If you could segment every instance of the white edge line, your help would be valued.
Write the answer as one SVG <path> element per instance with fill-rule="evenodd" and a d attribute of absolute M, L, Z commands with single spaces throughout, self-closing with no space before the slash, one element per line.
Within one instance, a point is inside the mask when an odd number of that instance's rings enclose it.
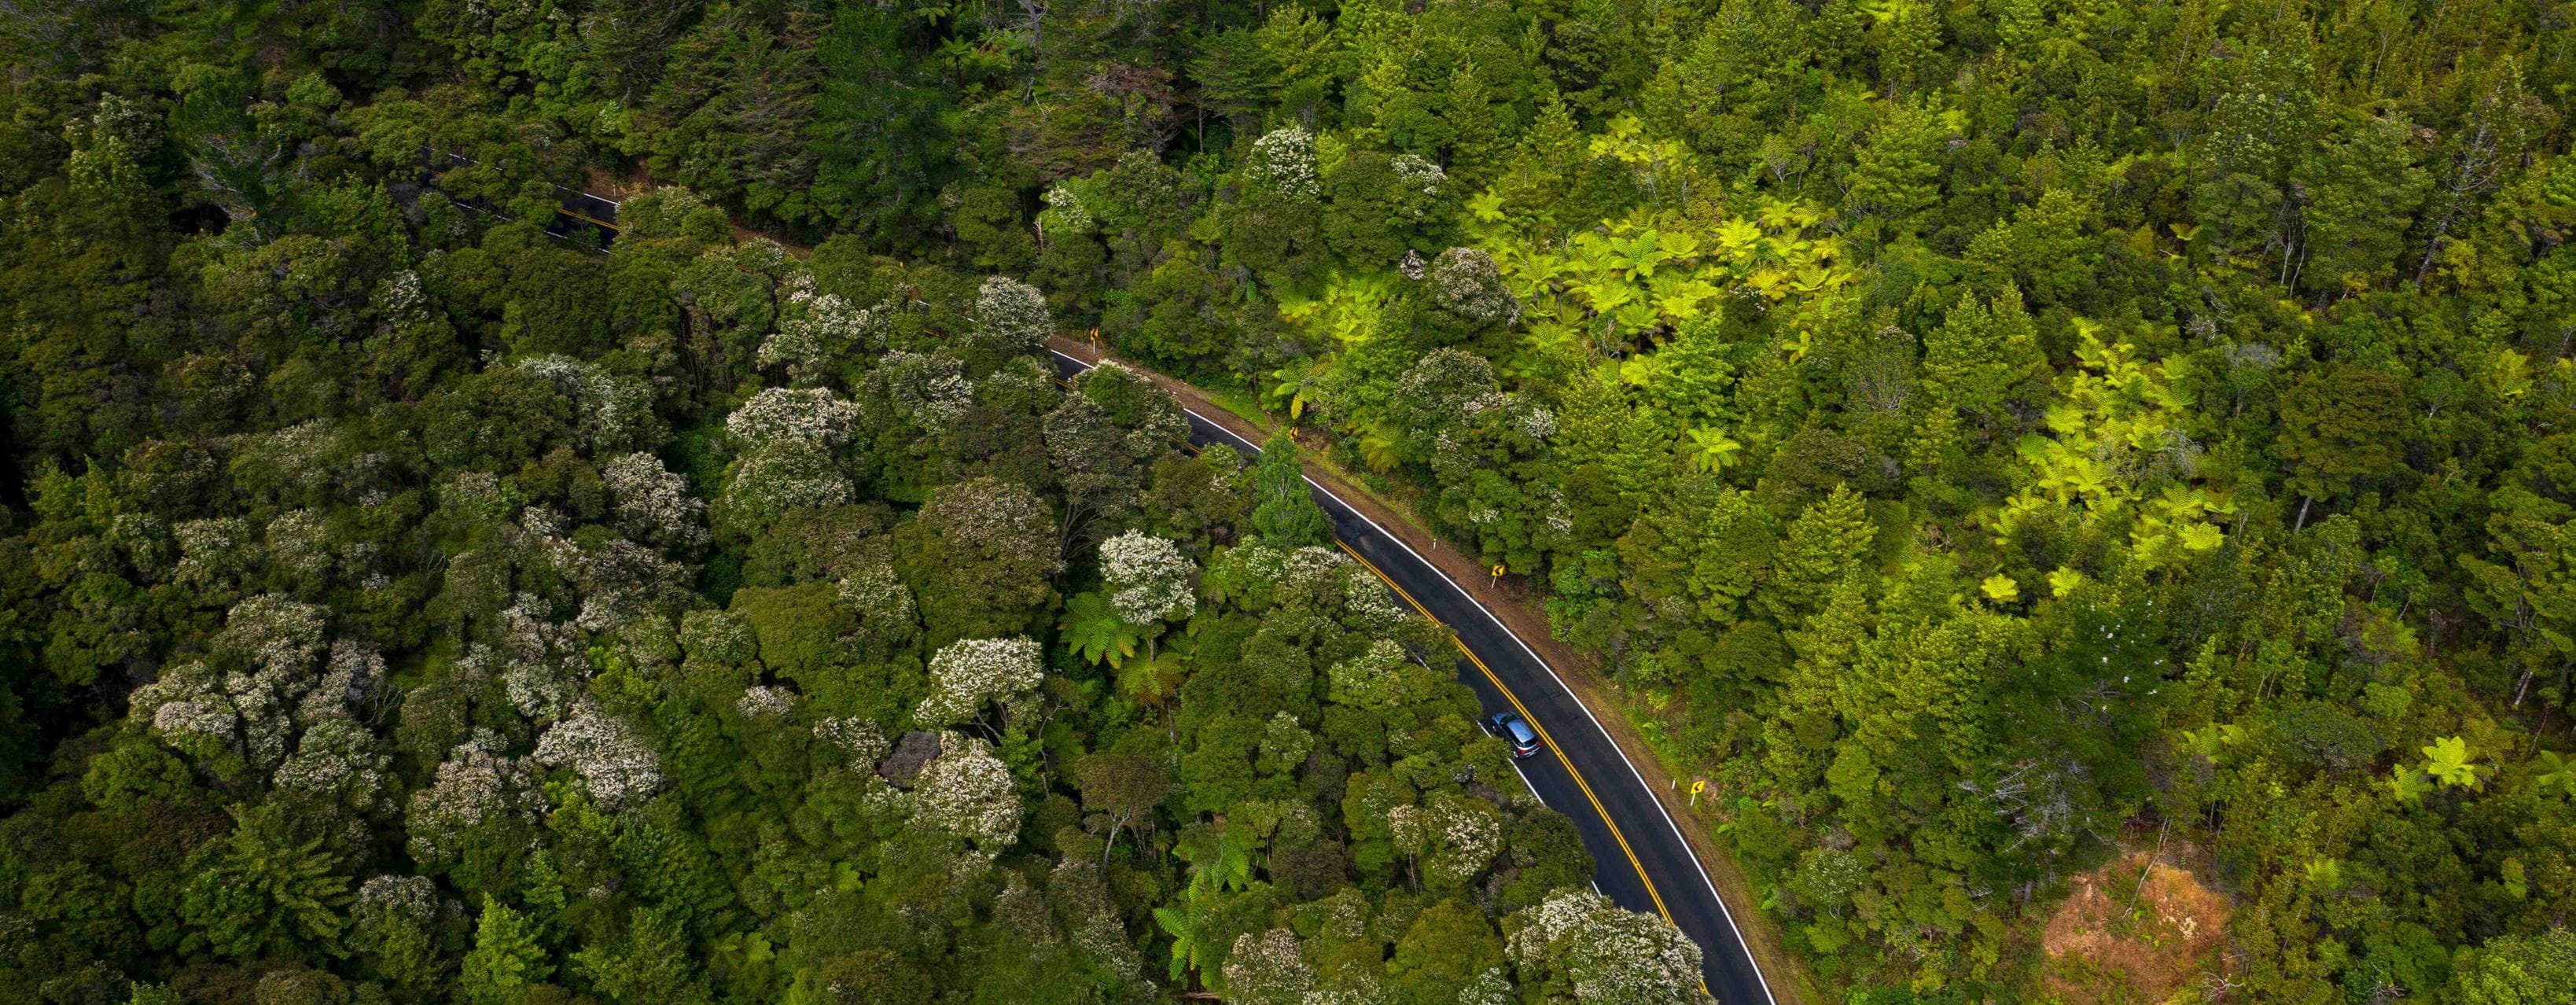
<path fill-rule="evenodd" d="M 1300 475 L 1311 487 L 1342 506 L 1403 550 L 1474 606 L 1542 668 L 1567 696 L 1580 708 L 1611 749 L 1618 755 L 1649 802 L 1656 807 L 1700 875 L 1713 901 L 1720 907 L 1722 915 L 1764 989 L 1766 999 L 1776 1005 L 1776 998 L 1740 930 L 1725 899 L 1715 888 L 1694 848 L 1658 797 L 1653 796 L 1641 773 L 1579 695 L 1575 693 L 1542 657 L 1476 598 L 1403 541 L 1355 507 L 1312 478 Z M 1260 448 L 1223 425 L 1184 406 L 1182 410 L 1248 447 Z M 1097 366 L 1051 348 L 1051 353 L 1089 369 Z"/>
<path fill-rule="evenodd" d="M 1765 991 L 1766 999 L 1776 1004 L 1776 999 L 1750 950 L 1722 895 L 1716 891 L 1694 849 L 1675 821 L 1643 780 L 1642 775 L 1584 701 L 1574 692 L 1542 657 L 1470 593 L 1413 550 L 1399 537 L 1388 531 L 1365 514 L 1308 476 L 1308 484 L 1341 505 L 1389 540 L 1394 542 L 1439 579 L 1468 600 L 1547 673 L 1550 677 L 1583 712 L 1606 743 L 1630 770 L 1633 779 L 1665 821 L 1700 875 L 1712 899 L 1717 905 Z"/>

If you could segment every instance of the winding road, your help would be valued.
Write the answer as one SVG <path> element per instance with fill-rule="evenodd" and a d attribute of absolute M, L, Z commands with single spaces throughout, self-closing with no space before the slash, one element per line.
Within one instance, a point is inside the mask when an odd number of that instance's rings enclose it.
<path fill-rule="evenodd" d="M 1536 651 L 1511 632 L 1500 619 L 1408 545 L 1310 477 L 1312 493 L 1331 519 L 1340 547 L 1374 571 L 1405 601 L 1454 632 L 1461 650 L 1458 677 L 1475 691 L 1486 713 L 1516 710 L 1540 732 L 1547 750 L 1516 765 L 1538 799 L 1572 819 L 1597 863 L 1595 887 L 1621 907 L 1666 917 L 1703 949 L 1703 984 L 1722 1005 L 1774 1005 L 1774 999 L 1730 913 L 1687 841 L 1637 770 L 1590 711 Z M 1187 409 L 1194 442 L 1231 444 L 1254 454 L 1261 447 L 1196 411 Z M 1066 378 L 1092 367 L 1090 362 L 1050 349 Z"/>

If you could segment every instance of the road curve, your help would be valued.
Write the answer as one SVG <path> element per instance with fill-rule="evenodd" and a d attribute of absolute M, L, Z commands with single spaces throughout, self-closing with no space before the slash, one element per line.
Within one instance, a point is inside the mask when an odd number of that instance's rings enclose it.
<path fill-rule="evenodd" d="M 1620 907 L 1665 916 L 1702 948 L 1704 984 L 1722 1005 L 1776 1005 L 1730 913 L 1688 842 L 1636 769 L 1589 710 L 1537 652 L 1511 632 L 1500 619 L 1401 540 L 1309 477 L 1309 488 L 1332 521 L 1340 546 L 1371 568 L 1414 607 L 1455 631 L 1463 655 L 1456 663 L 1459 678 L 1475 691 L 1486 713 L 1517 710 L 1539 730 L 1549 750 L 1517 763 L 1534 794 L 1573 821 L 1597 863 L 1595 885 Z M 1260 447 L 1196 411 L 1187 409 L 1193 441 L 1203 444 L 1227 443 L 1257 454 Z M 1060 373 L 1068 378 L 1093 364 L 1052 349 Z"/>

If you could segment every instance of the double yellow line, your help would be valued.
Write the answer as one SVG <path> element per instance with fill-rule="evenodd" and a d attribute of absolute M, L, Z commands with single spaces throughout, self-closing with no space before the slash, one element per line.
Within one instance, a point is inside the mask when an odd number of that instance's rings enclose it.
<path fill-rule="evenodd" d="M 597 219 L 581 212 L 564 208 L 558 206 L 557 211 L 558 215 L 568 217 L 613 231 L 621 230 L 618 225 Z"/>
<path fill-rule="evenodd" d="M 1450 634 L 1454 645 L 1494 686 L 1533 729 L 1581 790 L 1636 871 L 1658 911 L 1668 923 L 1674 920 L 1650 877 L 1614 820 L 1587 781 L 1544 727 L 1512 690 L 1452 630 Z M 1335 544 L 1375 575 L 1422 616 L 1436 625 L 1444 624 L 1414 597 L 1372 562 L 1336 536 Z"/>
<path fill-rule="evenodd" d="M 1580 771 L 1575 767 L 1559 745 L 1515 693 L 1452 629 L 1449 634 L 1455 646 L 1483 675 L 1532 728 L 1583 793 L 1634 869 L 1661 917 L 1669 924 L 1678 926 L 1647 871 L 1611 815 Z M 1433 624 L 1448 627 L 1417 599 L 1372 562 L 1336 535 L 1333 543 L 1369 571 L 1424 618 Z M 1703 977 L 1698 982 L 1704 996 L 1711 993 Z M 1196 443 L 1183 444 L 1194 455 L 1201 452 Z M 1067 388 L 1072 386 L 1069 380 L 1057 376 L 1056 383 Z"/>

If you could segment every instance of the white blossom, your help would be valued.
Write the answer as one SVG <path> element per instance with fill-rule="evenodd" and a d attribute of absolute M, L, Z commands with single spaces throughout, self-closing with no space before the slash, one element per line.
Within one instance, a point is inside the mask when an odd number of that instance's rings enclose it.
<path fill-rule="evenodd" d="M 1140 626 L 1164 621 L 1186 619 L 1196 612 L 1197 600 L 1190 580 L 1196 566 L 1171 540 L 1131 530 L 1104 541 L 1100 547 L 1101 568 L 1111 592 L 1111 603 L 1122 619 Z"/>
<path fill-rule="evenodd" d="M 532 825 L 544 804 L 534 771 L 523 761 L 504 758 L 485 750 L 463 749 L 438 768 L 432 785 L 414 793 L 406 821 L 411 855 L 422 862 L 439 861 L 458 853 L 473 830 L 510 819 Z"/>
<path fill-rule="evenodd" d="M 814 736 L 838 750 L 846 757 L 851 768 L 863 774 L 872 772 L 874 766 L 891 752 L 892 745 L 878 725 L 870 720 L 858 717 L 835 717 L 824 719 L 813 727 Z"/>
<path fill-rule="evenodd" d="M 1019 484 L 991 476 L 982 476 L 943 487 L 918 511 L 918 519 L 956 548 L 998 567 L 1050 577 L 1062 570 L 1062 557 L 1056 549 L 1056 519 L 1046 503 Z"/>
<path fill-rule="evenodd" d="M 736 442 L 749 450 L 787 442 L 823 447 L 837 446 L 848 441 L 858 416 L 858 408 L 824 388 L 766 388 L 727 416 L 726 429 Z"/>
<path fill-rule="evenodd" d="M 1069 858 L 1052 869 L 1048 881 L 1049 899 L 1057 911 L 1072 943 L 1099 962 L 1105 970 L 1120 975 L 1135 974 L 1141 963 L 1097 867 L 1089 862 Z"/>
<path fill-rule="evenodd" d="M 755 356 L 759 366 L 784 366 L 792 382 L 808 384 L 825 376 L 825 366 L 834 358 L 855 349 L 874 349 L 882 344 L 886 326 L 877 309 L 856 307 L 837 294 L 812 292 L 810 276 L 798 273 L 798 282 L 787 298 L 788 311 L 776 328 L 763 342 Z"/>
<path fill-rule="evenodd" d="M 738 462 L 724 497 L 733 514 L 728 520 L 748 521 L 755 529 L 789 510 L 808 507 L 826 506 L 848 501 L 854 487 L 835 462 L 815 444 L 782 441 L 753 450 Z"/>
<path fill-rule="evenodd" d="M 786 689 L 772 686 L 752 686 L 737 701 L 735 707 L 737 713 L 747 719 L 760 720 L 770 720 L 782 718 L 792 712 L 794 705 L 795 693 Z"/>
<path fill-rule="evenodd" d="M 488 472 L 464 472 L 456 475 L 438 490 L 440 509 L 459 515 L 472 524 L 495 524 L 507 520 L 520 508 L 523 501 L 513 485 Z"/>
<path fill-rule="evenodd" d="M 1544 442 L 1553 436 L 1557 427 L 1556 419 L 1552 412 L 1542 406 L 1525 405 L 1515 411 L 1523 436 L 1535 441 Z"/>
<path fill-rule="evenodd" d="M 1511 1005 L 1515 1000 L 1512 985 L 1500 967 L 1489 967 L 1461 990 L 1457 1000 L 1458 1005 Z"/>
<path fill-rule="evenodd" d="M 430 320 L 429 306 L 416 270 L 404 269 L 387 277 L 377 285 L 373 295 L 374 308 L 384 320 L 397 324 L 419 324 Z"/>
<path fill-rule="evenodd" d="M 681 618 L 678 640 L 689 661 L 725 665 L 738 664 L 751 657 L 756 651 L 756 639 L 747 621 L 739 615 L 719 610 L 702 609 L 686 612 Z"/>
<path fill-rule="evenodd" d="M 616 631 L 641 618 L 666 612 L 680 604 L 689 594 L 695 571 L 691 566 L 665 559 L 659 552 L 623 538 L 611 538 L 583 548 L 565 550 L 564 572 L 580 587 L 582 604 L 573 624 L 590 632 Z"/>
<path fill-rule="evenodd" d="M 1407 185 L 1418 190 L 1426 197 L 1436 197 L 1447 178 L 1444 170 L 1436 163 L 1414 154 L 1397 154 L 1392 161 L 1392 167 L 1397 176 Z"/>
<path fill-rule="evenodd" d="M 426 926 L 438 913 L 442 905 L 433 880 L 420 876 L 380 875 L 368 878 L 358 890 L 354 911 L 364 928 L 367 921 L 398 918 Z"/>
<path fill-rule="evenodd" d="M 1363 654 L 1332 664 L 1326 673 L 1330 699 L 1337 703 L 1372 709 L 1387 709 L 1418 698 L 1409 685 L 1413 665 L 1400 644 L 1388 639 L 1376 639 Z"/>
<path fill-rule="evenodd" d="M 624 720 L 609 715 L 585 701 L 576 709 L 572 717 L 552 725 L 540 738 L 533 756 L 538 763 L 553 767 L 568 767 L 583 780 L 586 791 L 601 808 L 611 812 L 651 795 L 664 784 L 657 756 L 649 741 Z"/>
<path fill-rule="evenodd" d="M 1044 193 L 1043 199 L 1048 208 L 1045 216 L 1054 222 L 1048 230 L 1060 230 L 1070 233 L 1087 233 L 1097 224 L 1094 215 L 1083 205 L 1080 195 L 1068 184 L 1059 180 Z"/>
<path fill-rule="evenodd" d="M 1243 1005 L 1301 1005 L 1313 988 L 1316 973 L 1304 958 L 1301 945 L 1294 932 L 1284 928 L 1271 928 L 1263 933 L 1243 933 L 1235 939 L 1223 970 L 1227 1001 Z"/>
<path fill-rule="evenodd" d="M 1244 170 L 1248 178 L 1279 193 L 1302 198 L 1315 198 L 1320 194 L 1313 136 L 1301 127 L 1291 124 L 1274 130 L 1255 141 L 1251 157 Z"/>
<path fill-rule="evenodd" d="M 1503 821 L 1497 807 L 1483 799 L 1451 793 L 1436 793 L 1424 805 L 1426 852 L 1422 864 L 1425 880 L 1438 886 L 1461 887 L 1484 871 L 1502 849 Z"/>
<path fill-rule="evenodd" d="M 331 569 L 334 559 L 323 517 L 311 509 L 299 509 L 280 514 L 263 529 L 266 542 L 265 552 L 271 564 L 288 572 L 300 583 L 315 584 Z"/>
<path fill-rule="evenodd" d="M 1341 589 L 1346 609 L 1361 628 L 1384 629 L 1409 618 L 1413 613 L 1400 605 L 1392 592 L 1370 570 L 1351 562 L 1343 567 Z"/>
<path fill-rule="evenodd" d="M 174 740 L 195 740 L 217 748 L 235 743 L 241 727 L 234 708 L 212 679 L 213 675 L 200 661 L 171 668 L 158 680 L 135 690 L 131 697 L 132 708 L 138 716 L 147 714 L 154 728 Z"/>
<path fill-rule="evenodd" d="M 258 668 L 298 676 L 311 669 L 323 648 L 328 612 L 322 607 L 273 594 L 266 594 L 243 599 L 228 612 L 225 626 L 212 641 L 216 649 L 242 653 Z"/>
<path fill-rule="evenodd" d="M 335 802 L 351 810 L 365 812 L 375 807 L 382 793 L 391 760 L 381 752 L 375 736 L 358 723 L 345 719 L 331 719 L 317 724 L 304 732 L 295 750 L 274 773 L 274 784 L 283 792 Z"/>
<path fill-rule="evenodd" d="M 373 649 L 352 640 L 343 639 L 332 642 L 323 674 L 302 697 L 296 713 L 297 721 L 308 724 L 355 715 L 362 702 L 372 695 L 385 679 L 386 666 L 382 656 Z"/>
<path fill-rule="evenodd" d="M 236 480 L 256 483 L 299 494 L 312 494 L 329 488 L 342 466 L 329 462 L 342 445 L 339 431 L 329 420 L 315 419 L 284 428 L 234 438 L 240 448 L 232 464 Z"/>
<path fill-rule="evenodd" d="M 627 451 L 643 447 L 661 438 L 652 395 L 640 382 L 616 377 L 597 365 L 558 355 L 545 355 L 516 363 L 519 371 L 548 381 L 579 409 L 578 430 L 588 451 L 594 455 Z"/>
<path fill-rule="evenodd" d="M 922 768 L 910 797 L 917 821 L 964 837 L 982 847 L 996 849 L 1006 846 L 1017 836 L 1020 808 L 1019 798 L 1009 768 L 995 756 L 989 743 L 951 732 L 942 735 L 942 753 Z"/>
<path fill-rule="evenodd" d="M 1042 293 L 1032 286 L 1004 276 L 988 276 L 977 293 L 975 316 L 981 334 L 1006 350 L 1023 352 L 1036 349 L 1055 329 Z"/>
<path fill-rule="evenodd" d="M 852 565 L 837 585 L 837 596 L 873 629 L 900 637 L 909 637 L 916 623 L 916 605 L 911 591 L 897 578 L 890 563 L 881 559 L 865 559 Z"/>
<path fill-rule="evenodd" d="M 915 718 L 925 726 L 947 725 L 973 718 L 987 701 L 1009 704 L 1033 691 L 1043 678 L 1040 646 L 1022 635 L 1008 638 L 972 639 L 951 643 L 934 654 L 928 666 L 933 690 L 916 708 Z"/>
<path fill-rule="evenodd" d="M 1702 955 L 1698 946 L 1661 918 L 1624 910 L 1590 889 L 1561 891 L 1540 905 L 1521 912 L 1522 927 L 1509 939 L 1508 950 L 1528 981 L 1534 972 L 1553 974 L 1571 984 L 1576 1002 L 1621 1005 L 1652 1003 L 1707 1003 L 1709 999 L 1699 988 Z"/>
<path fill-rule="evenodd" d="M 228 612 L 225 627 L 213 637 L 209 658 L 175 665 L 153 682 L 135 690 L 129 699 L 132 716 L 148 720 L 173 744 L 203 757 L 237 752 L 255 769 L 269 771 L 285 758 L 307 699 L 325 679 L 320 663 L 326 625 L 324 608 L 274 595 L 246 598 Z M 313 707 L 314 718 L 345 712 L 347 684 L 342 682 L 340 695 L 325 694 Z"/>
<path fill-rule="evenodd" d="M 931 434 L 942 433 L 974 404 L 974 384 L 964 376 L 962 361 L 948 354 L 929 355 L 898 351 L 885 354 L 870 379 L 900 415 L 908 416 L 914 425 Z"/>
<path fill-rule="evenodd" d="M 521 714 L 535 720 L 560 716 L 569 708 L 591 671 L 585 641 L 576 626 L 550 620 L 537 597 L 521 594 L 514 605 L 501 613 L 496 646 L 479 654 L 469 648 L 468 657 L 497 661 L 497 673 L 507 697 Z"/>
<path fill-rule="evenodd" d="M 159 518 L 146 513 L 118 513 L 112 521 L 105 539 L 117 546 L 146 581 L 154 580 L 171 571 L 172 535 L 169 527 Z"/>
<path fill-rule="evenodd" d="M 1469 247 L 1450 247 L 1436 257 L 1429 269 L 1430 288 L 1438 303 L 1463 318 L 1481 324 L 1507 324 L 1518 319 L 1522 309 L 1500 274 L 1500 270 L 1487 252 Z"/>
<path fill-rule="evenodd" d="M 646 452 L 633 452 L 610 459 L 600 470 L 609 495 L 611 516 L 621 531 L 634 538 L 668 547 L 691 549 L 703 544 L 708 534 L 702 523 L 705 503 L 690 493 L 685 478 L 666 469 L 658 457 Z"/>

